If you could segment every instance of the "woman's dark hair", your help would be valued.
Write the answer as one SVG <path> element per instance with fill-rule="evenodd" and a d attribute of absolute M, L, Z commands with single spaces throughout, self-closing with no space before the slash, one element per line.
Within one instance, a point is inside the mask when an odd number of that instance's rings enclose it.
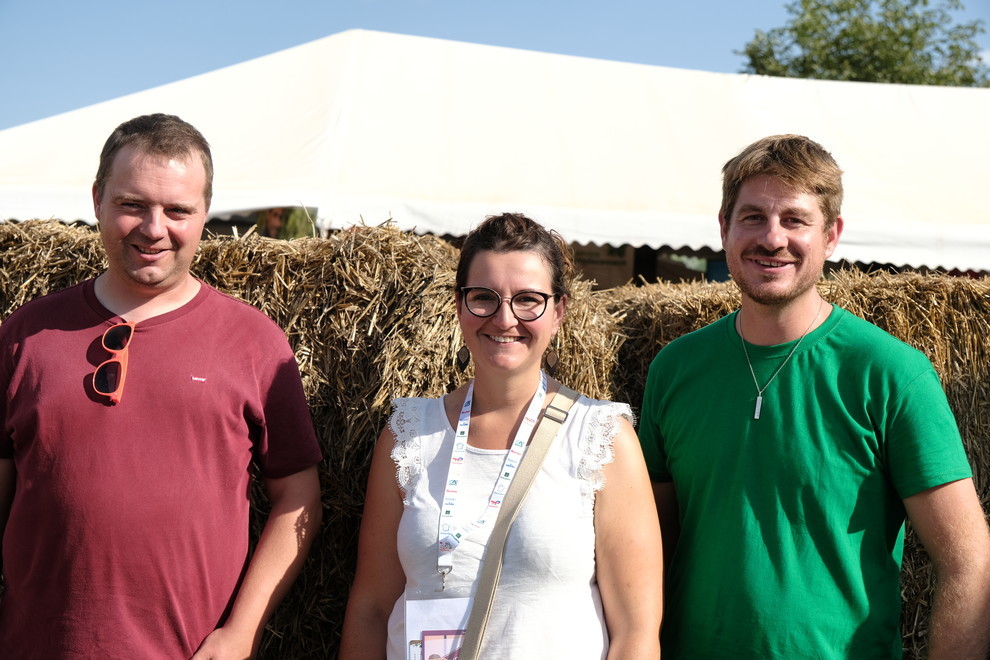
<path fill-rule="evenodd" d="M 455 280 L 456 291 L 458 295 L 462 287 L 467 286 L 467 276 L 473 259 L 479 252 L 488 251 L 503 253 L 518 251 L 537 252 L 547 265 L 550 271 L 553 293 L 557 300 L 570 293 L 569 284 L 574 276 L 574 266 L 570 248 L 557 232 L 550 230 L 524 215 L 516 213 L 506 213 L 495 216 L 489 216 L 466 236 L 462 245 Z"/>

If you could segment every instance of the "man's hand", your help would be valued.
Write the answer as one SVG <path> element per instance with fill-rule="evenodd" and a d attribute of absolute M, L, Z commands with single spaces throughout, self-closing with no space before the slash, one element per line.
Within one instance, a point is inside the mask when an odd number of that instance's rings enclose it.
<path fill-rule="evenodd" d="M 244 636 L 239 636 L 223 628 L 218 628 L 206 637 L 195 654 L 192 656 L 191 660 L 250 660 L 252 656 L 252 639 L 250 635 Z"/>
<path fill-rule="evenodd" d="M 283 478 L 269 478 L 265 480 L 271 510 L 233 604 L 231 613 L 224 625 L 207 636 L 194 656 L 194 660 L 221 659 L 243 660 L 252 658 L 260 644 L 265 624 L 289 589 L 302 566 L 321 522 L 320 488 L 316 465 Z"/>

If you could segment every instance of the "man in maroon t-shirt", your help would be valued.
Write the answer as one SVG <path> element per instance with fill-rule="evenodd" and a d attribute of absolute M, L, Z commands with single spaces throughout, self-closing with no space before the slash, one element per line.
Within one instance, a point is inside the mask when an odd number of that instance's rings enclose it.
<path fill-rule="evenodd" d="M 109 266 L 98 278 L 25 304 L 0 325 L 0 530 L 6 591 L 0 601 L 0 653 L 11 658 L 243 658 L 255 655 L 263 627 L 300 569 L 322 518 L 316 466 L 321 456 L 294 357 L 282 331 L 258 311 L 211 288 L 189 274 L 212 197 L 212 161 L 208 143 L 195 128 L 176 117 L 158 114 L 139 117 L 120 125 L 105 144 L 93 189 L 94 208 Z M 249 465 L 257 464 L 271 500 L 271 514 L 252 556 L 248 554 Z"/>

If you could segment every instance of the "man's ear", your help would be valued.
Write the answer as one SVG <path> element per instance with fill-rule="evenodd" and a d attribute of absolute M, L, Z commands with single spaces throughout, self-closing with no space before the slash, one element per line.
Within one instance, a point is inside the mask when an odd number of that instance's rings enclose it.
<path fill-rule="evenodd" d="M 725 249 L 726 236 L 727 236 L 729 221 L 721 211 L 718 215 L 718 220 L 720 228 L 720 235 L 723 249 Z"/>
<path fill-rule="evenodd" d="M 844 221 L 842 217 L 838 216 L 833 224 L 826 232 L 825 258 L 830 258 L 836 248 L 844 226 Z"/>
<path fill-rule="evenodd" d="M 92 196 L 94 208 L 94 215 L 99 223 L 101 213 L 100 210 L 100 197 L 98 185 L 95 181 L 92 187 Z"/>

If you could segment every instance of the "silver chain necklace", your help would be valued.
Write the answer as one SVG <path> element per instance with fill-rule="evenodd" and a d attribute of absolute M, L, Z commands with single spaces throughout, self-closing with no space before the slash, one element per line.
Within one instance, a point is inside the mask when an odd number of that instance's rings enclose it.
<path fill-rule="evenodd" d="M 758 392 L 754 413 L 754 420 L 759 420 L 761 411 L 763 398 L 762 395 L 788 362 L 812 328 L 819 317 L 825 300 L 821 300 L 815 316 L 805 331 L 798 340 L 794 346 L 772 375 L 765 385 L 761 388 L 755 375 L 755 372 L 746 347 L 746 343 L 742 327 L 741 316 L 739 316 L 739 332 L 745 357 L 755 385 Z"/>

